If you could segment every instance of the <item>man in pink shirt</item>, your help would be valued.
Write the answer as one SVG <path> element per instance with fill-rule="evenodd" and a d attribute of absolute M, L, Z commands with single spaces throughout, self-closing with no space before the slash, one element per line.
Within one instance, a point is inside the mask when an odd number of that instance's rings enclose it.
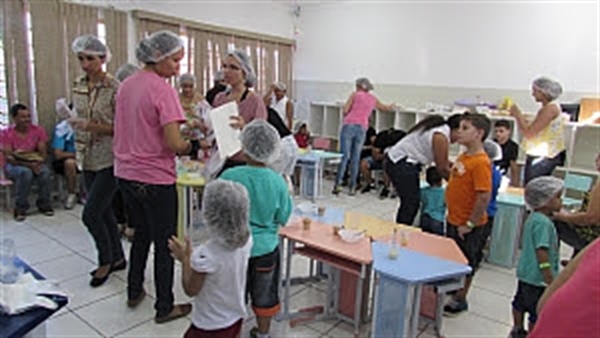
<path fill-rule="evenodd" d="M 11 107 L 10 113 L 14 123 L 5 133 L 3 140 L 3 148 L 7 163 L 6 170 L 8 178 L 14 181 L 17 195 L 14 211 L 14 219 L 19 222 L 25 220 L 26 213 L 29 208 L 29 198 L 32 182 L 36 181 L 39 187 L 38 198 L 36 203 L 40 212 L 48 216 L 53 216 L 53 210 L 50 204 L 51 174 L 45 163 L 47 152 L 47 144 L 48 138 L 44 129 L 31 123 L 31 113 L 25 105 L 18 103 Z"/>

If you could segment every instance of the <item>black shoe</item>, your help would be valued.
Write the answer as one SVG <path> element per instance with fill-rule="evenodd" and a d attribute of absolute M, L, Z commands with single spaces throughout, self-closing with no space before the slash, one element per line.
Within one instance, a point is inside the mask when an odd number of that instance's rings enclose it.
<path fill-rule="evenodd" d="M 23 209 L 15 208 L 13 213 L 14 219 L 17 222 L 21 222 L 25 220 L 26 218 L 26 211 Z"/>
<path fill-rule="evenodd" d="M 130 308 L 134 308 L 138 306 L 143 300 L 145 298 L 146 294 L 145 290 L 142 289 L 142 291 L 138 297 L 134 299 L 128 299 L 127 302 L 127 306 Z"/>
<path fill-rule="evenodd" d="M 371 190 L 375 188 L 373 184 L 368 184 L 361 190 L 361 194 L 367 193 Z"/>
<path fill-rule="evenodd" d="M 510 337 L 513 338 L 526 338 L 528 334 L 528 332 L 522 328 L 520 329 L 513 329 L 510 334 Z"/>
<path fill-rule="evenodd" d="M 381 199 L 384 199 L 388 197 L 390 192 L 388 188 L 384 187 L 381 191 L 379 195 L 380 200 Z"/>
<path fill-rule="evenodd" d="M 110 269 L 110 273 L 117 271 L 125 270 L 127 266 L 127 262 L 124 258 L 121 262 L 115 265 L 112 265 Z M 90 275 L 93 276 L 94 276 L 97 270 L 98 269 L 93 269 L 95 270 L 90 271 Z"/>
<path fill-rule="evenodd" d="M 108 279 L 111 273 L 110 269 L 107 274 L 105 276 L 101 277 L 95 277 L 93 276 L 90 282 L 90 286 L 94 287 L 98 287 L 104 284 Z"/>
<path fill-rule="evenodd" d="M 468 304 L 466 300 L 458 301 L 460 300 L 451 299 L 448 304 L 447 303 L 444 307 L 444 312 L 446 315 L 453 316 L 457 315 L 464 312 L 468 311 Z"/>
<path fill-rule="evenodd" d="M 47 205 L 48 206 L 38 206 L 38 208 L 39 212 L 47 216 L 53 216 L 54 214 L 53 208 L 51 206 Z"/>
<path fill-rule="evenodd" d="M 336 187 L 335 185 L 332 191 L 332 194 L 337 195 L 339 195 L 340 191 L 341 193 L 341 189 L 340 187 L 336 185 Z"/>

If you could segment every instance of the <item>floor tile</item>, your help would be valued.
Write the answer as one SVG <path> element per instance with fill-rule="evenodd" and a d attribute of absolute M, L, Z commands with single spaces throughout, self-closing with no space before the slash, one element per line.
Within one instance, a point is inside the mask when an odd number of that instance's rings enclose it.
<path fill-rule="evenodd" d="M 163 324 L 157 324 L 152 320 L 140 324 L 124 332 L 117 334 L 115 338 L 157 337 L 164 338 L 178 338 L 182 337 L 191 324 L 190 319 L 185 318 Z"/>
<path fill-rule="evenodd" d="M 496 270 L 492 269 L 487 266 L 482 266 L 475 275 L 473 285 L 479 288 L 508 297 L 512 297 L 516 291 L 517 281 L 516 274 L 503 273 Z"/>
<path fill-rule="evenodd" d="M 103 337 L 95 329 L 79 317 L 72 313 L 67 313 L 69 314 L 48 320 L 46 324 L 46 336 L 59 338 L 68 337 L 86 338 L 89 337 Z"/>
<path fill-rule="evenodd" d="M 38 244 L 43 243 L 49 240 L 48 236 L 31 227 L 27 225 L 23 224 L 23 228 L 19 231 L 14 231 L 7 235 L 0 233 L 0 238 L 9 238 L 13 240 L 16 248 L 33 244 Z"/>
<path fill-rule="evenodd" d="M 87 260 L 76 254 L 72 254 L 67 256 L 62 257 L 40 263 L 34 264 L 35 269 L 48 279 L 58 282 L 64 281 L 71 278 L 79 276 L 85 276 L 89 277 L 89 272 L 94 269 L 95 266 Z"/>
<path fill-rule="evenodd" d="M 472 313 L 466 313 L 454 318 L 444 318 L 444 323 L 442 329 L 442 333 L 446 338 L 485 337 L 507 337 L 510 331 L 511 326 L 499 323 Z"/>
<path fill-rule="evenodd" d="M 17 247 L 17 255 L 30 265 L 34 265 L 38 263 L 51 261 L 55 259 L 73 254 L 73 251 L 62 245 L 53 240 L 49 239 L 41 245 L 34 244 L 25 246 L 21 246 Z"/>
<path fill-rule="evenodd" d="M 79 308 L 109 297 L 126 292 L 126 284 L 121 280 L 112 276 L 107 281 L 104 285 L 93 289 L 89 284 L 91 277 L 87 274 L 58 283 L 59 288 L 69 294 L 69 303 L 67 306 L 71 309 L 77 310 Z"/>
<path fill-rule="evenodd" d="M 512 325 L 512 315 L 511 306 L 512 296 L 504 296 L 475 286 L 470 289 L 468 297 L 469 307 L 469 311 L 481 316 L 488 318 L 507 325 Z"/>

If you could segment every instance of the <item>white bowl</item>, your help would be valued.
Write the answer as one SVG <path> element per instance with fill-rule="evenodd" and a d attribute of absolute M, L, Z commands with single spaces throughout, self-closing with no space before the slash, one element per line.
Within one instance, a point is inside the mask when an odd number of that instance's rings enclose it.
<path fill-rule="evenodd" d="M 314 204 L 308 203 L 302 203 L 297 206 L 297 207 L 300 212 L 305 215 L 309 215 L 316 214 L 317 208 L 318 207 Z"/>
<path fill-rule="evenodd" d="M 343 241 L 350 243 L 355 243 L 361 240 L 364 236 L 364 232 L 361 230 L 356 230 L 342 229 L 339 231 L 339 235 Z"/>

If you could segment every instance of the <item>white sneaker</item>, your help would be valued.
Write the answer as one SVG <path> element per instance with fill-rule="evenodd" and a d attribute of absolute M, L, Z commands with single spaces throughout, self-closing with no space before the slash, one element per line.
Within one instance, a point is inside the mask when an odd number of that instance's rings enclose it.
<path fill-rule="evenodd" d="M 69 194 L 66 201 L 65 205 L 65 209 L 69 210 L 73 208 L 74 207 L 77 200 L 76 195 L 74 194 Z"/>

